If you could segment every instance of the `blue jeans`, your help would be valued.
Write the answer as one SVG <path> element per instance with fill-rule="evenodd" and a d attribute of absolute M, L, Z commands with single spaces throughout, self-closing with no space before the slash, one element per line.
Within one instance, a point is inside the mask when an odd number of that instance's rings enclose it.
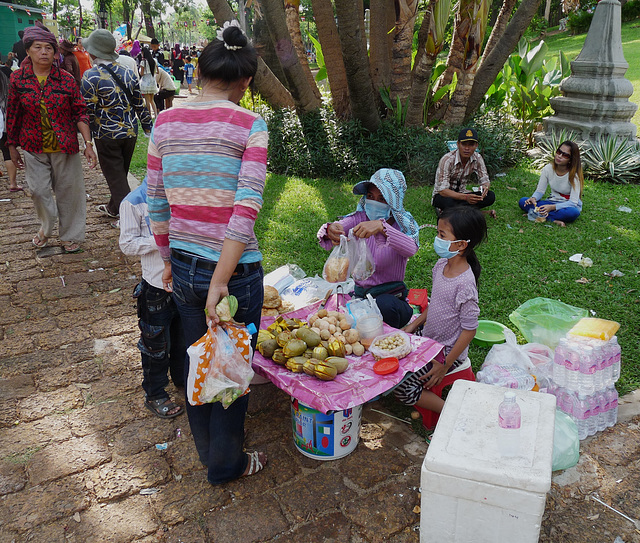
<path fill-rule="evenodd" d="M 225 410 L 220 402 L 206 404 L 199 406 L 192 406 L 187 401 L 187 412 L 192 433 L 200 460 L 208 469 L 208 481 L 213 484 L 220 484 L 239 478 L 246 468 L 249 459 L 243 450 L 245 414 L 247 410 L 249 394 L 238 399 Z M 171 264 L 173 279 L 173 294 L 182 320 L 186 343 L 191 346 L 206 333 L 207 327 L 204 312 L 209 286 L 214 271 L 205 269 L 199 264 L 212 262 L 194 256 L 189 264 L 172 257 Z M 263 285 L 263 271 L 261 267 L 252 271 L 247 270 L 234 274 L 228 284 L 229 293 L 238 298 L 238 309 L 234 320 L 247 324 L 252 323 L 259 329 L 264 292 Z M 189 359 L 185 364 L 185 381 L 189 371 Z M 257 340 L 257 334 L 253 334 L 252 345 L 255 350 Z"/>
<path fill-rule="evenodd" d="M 142 386 L 148 400 L 168 398 L 165 388 L 169 382 L 167 373 L 170 372 L 173 383 L 179 387 L 184 386 L 184 366 L 186 354 L 186 347 L 178 311 L 170 293 L 157 288 L 143 280 L 136 287 L 134 295 L 137 299 L 137 311 L 141 335 L 138 345 L 141 355 L 143 374 Z"/>
<path fill-rule="evenodd" d="M 580 216 L 580 210 L 576 207 L 571 206 L 549 212 L 546 218 L 546 221 L 553 221 L 558 220 L 567 223 L 573 222 Z M 535 207 L 533 204 L 524 204 L 529 197 L 522 197 L 519 201 L 519 206 L 522 210 L 527 212 Z M 554 205 L 558 202 L 547 200 L 537 201 L 536 206 L 547 205 Z"/>

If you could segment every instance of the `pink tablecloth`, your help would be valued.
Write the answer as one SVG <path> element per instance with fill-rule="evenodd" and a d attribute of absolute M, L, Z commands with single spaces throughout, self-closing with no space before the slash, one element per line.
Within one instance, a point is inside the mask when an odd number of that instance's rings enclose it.
<path fill-rule="evenodd" d="M 306 405 L 324 413 L 331 411 L 348 409 L 362 404 L 391 389 L 401 381 L 406 373 L 415 371 L 435 358 L 444 363 L 443 345 L 428 338 L 410 335 L 410 339 L 413 350 L 409 355 L 400 360 L 400 368 L 392 374 L 381 376 L 374 373 L 373 366 L 375 360 L 368 350 L 362 357 L 346 356 L 350 364 L 346 372 L 337 376 L 334 381 L 323 381 L 302 373 L 294 373 L 266 358 L 256 351 L 253 361 L 253 367 L 256 372 L 272 381 L 275 385 Z M 285 316 L 303 319 L 312 314 L 319 308 L 319 302 L 290 313 Z M 265 328 L 275 321 L 275 317 L 263 317 L 260 328 Z M 395 330 L 385 324 L 385 333 Z"/>

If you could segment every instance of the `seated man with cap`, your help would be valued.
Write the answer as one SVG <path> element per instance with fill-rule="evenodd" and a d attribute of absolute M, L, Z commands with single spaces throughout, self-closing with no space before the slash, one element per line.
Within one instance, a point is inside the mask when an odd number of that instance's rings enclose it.
<path fill-rule="evenodd" d="M 495 201 L 495 194 L 489 190 L 490 182 L 484 161 L 481 155 L 475 152 L 478 146 L 478 138 L 476 130 L 472 128 L 466 128 L 460 131 L 457 142 L 457 149 L 448 153 L 441 158 L 436 174 L 432 200 L 433 206 L 439 211 L 446 208 L 458 205 L 470 205 L 481 209 L 492 205 Z M 496 215 L 495 209 L 488 212 L 494 219 Z M 468 183 L 476 186 L 467 187 Z"/>

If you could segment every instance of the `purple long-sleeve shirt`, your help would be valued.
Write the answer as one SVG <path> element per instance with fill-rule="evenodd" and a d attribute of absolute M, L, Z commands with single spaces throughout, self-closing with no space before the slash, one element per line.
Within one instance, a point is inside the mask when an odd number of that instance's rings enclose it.
<path fill-rule="evenodd" d="M 407 260 L 417 252 L 418 246 L 412 238 L 401 232 L 395 223 L 391 225 L 383 220 L 384 234 L 380 233 L 365 239 L 366 243 L 371 253 L 375 266 L 375 273 L 366 280 L 355 283 L 364 288 L 368 288 L 385 283 L 395 281 L 404 281 Z M 358 224 L 369 220 L 365 212 L 357 212 L 338 221 L 343 227 L 346 233 Z M 320 244 L 324 249 L 329 250 L 333 248 L 332 242 L 327 236 L 327 228 L 329 223 L 325 223 L 316 234 Z"/>

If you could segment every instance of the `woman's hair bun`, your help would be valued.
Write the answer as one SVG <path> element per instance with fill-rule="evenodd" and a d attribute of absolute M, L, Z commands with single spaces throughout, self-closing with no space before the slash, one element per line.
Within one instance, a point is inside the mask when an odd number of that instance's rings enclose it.
<path fill-rule="evenodd" d="M 248 38 L 240 28 L 236 26 L 230 26 L 225 28 L 223 32 L 223 37 L 224 41 L 227 45 L 241 48 L 242 47 L 246 46 L 248 42 Z"/>

